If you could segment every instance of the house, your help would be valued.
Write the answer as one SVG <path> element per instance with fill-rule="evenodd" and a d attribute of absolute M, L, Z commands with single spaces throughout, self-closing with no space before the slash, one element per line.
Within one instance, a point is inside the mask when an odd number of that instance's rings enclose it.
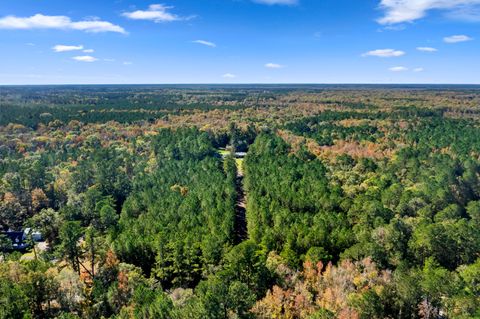
<path fill-rule="evenodd" d="M 27 239 L 24 232 L 22 231 L 5 231 L 7 232 L 2 232 L 2 236 L 3 235 L 10 239 L 12 246 L 10 247 L 14 250 L 22 251 L 27 249 L 29 246 L 25 239 Z"/>
<path fill-rule="evenodd" d="M 12 245 L 12 249 L 18 251 L 23 251 L 27 249 L 31 246 L 28 240 L 28 236 L 31 234 L 33 241 L 38 242 L 42 240 L 42 237 L 40 233 L 31 229 L 32 228 L 27 228 L 23 231 L 6 231 L 0 233 L 6 237 L 11 241 Z"/>
<path fill-rule="evenodd" d="M 28 238 L 25 236 L 28 236 L 31 232 L 31 237 L 34 242 L 39 242 L 43 240 L 43 238 L 40 232 L 31 229 L 31 228 L 27 228 L 24 230 L 25 238 Z"/>
<path fill-rule="evenodd" d="M 245 157 L 247 153 L 245 152 L 235 152 L 235 157 L 238 158 L 243 158 Z"/>

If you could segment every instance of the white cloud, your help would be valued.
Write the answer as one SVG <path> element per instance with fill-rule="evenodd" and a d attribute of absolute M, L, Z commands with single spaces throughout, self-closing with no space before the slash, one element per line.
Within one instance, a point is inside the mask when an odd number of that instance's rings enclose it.
<path fill-rule="evenodd" d="M 168 11 L 174 7 L 170 6 L 166 6 L 162 4 L 151 4 L 147 10 L 138 10 L 131 12 L 126 12 L 121 15 L 125 17 L 134 20 L 149 20 L 153 21 L 157 23 L 179 21 L 184 20 L 188 20 L 192 18 L 192 16 L 188 17 L 182 17 L 172 13 Z"/>
<path fill-rule="evenodd" d="M 195 43 L 200 44 L 214 48 L 215 46 L 216 48 L 216 44 L 215 43 L 203 40 L 196 40 L 191 42 Z"/>
<path fill-rule="evenodd" d="M 268 63 L 264 65 L 267 68 L 273 69 L 277 69 L 284 68 L 284 66 L 276 63 Z"/>
<path fill-rule="evenodd" d="M 49 16 L 41 14 L 37 14 L 29 17 L 17 17 L 12 15 L 0 18 L 0 29 L 19 29 L 23 30 L 36 29 L 53 29 L 76 30 L 94 33 L 107 32 L 116 32 L 125 34 L 126 32 L 123 28 L 119 26 L 106 21 L 96 20 L 72 21 L 68 16 Z"/>
<path fill-rule="evenodd" d="M 126 34 L 126 31 L 121 27 L 117 25 L 115 25 L 109 22 L 97 20 L 92 20 L 88 21 L 84 21 L 74 22 L 71 24 L 73 29 L 78 30 L 95 33 L 106 32 L 114 32 Z"/>
<path fill-rule="evenodd" d="M 393 67 L 389 68 L 390 71 L 395 72 L 400 72 L 407 71 L 408 69 L 408 68 L 401 66 L 395 66 L 397 67 Z"/>
<path fill-rule="evenodd" d="M 92 53 L 95 51 L 92 49 L 86 49 L 82 51 L 85 53 Z"/>
<path fill-rule="evenodd" d="M 222 77 L 228 79 L 232 79 L 236 78 L 236 75 L 235 75 L 231 73 L 227 73 L 223 75 L 222 76 Z"/>
<path fill-rule="evenodd" d="M 447 43 L 456 43 L 470 41 L 474 39 L 470 37 L 465 35 L 454 35 L 452 36 L 446 37 L 442 40 Z"/>
<path fill-rule="evenodd" d="M 425 52 L 436 52 L 439 51 L 435 48 L 431 47 L 418 47 L 416 48 L 418 51 Z"/>
<path fill-rule="evenodd" d="M 94 62 L 98 60 L 97 58 L 90 56 L 87 55 L 83 56 L 78 56 L 72 57 L 72 59 L 77 61 L 84 62 Z"/>
<path fill-rule="evenodd" d="M 376 50 L 373 50 L 365 53 L 361 56 L 367 57 L 365 56 L 372 56 L 385 58 L 392 57 L 399 57 L 405 55 L 405 52 L 403 51 L 391 49 L 380 49 Z"/>
<path fill-rule="evenodd" d="M 52 49 L 53 51 L 58 52 L 64 52 L 81 50 L 85 47 L 82 45 L 76 45 L 78 46 L 72 45 L 55 45 Z"/>
<path fill-rule="evenodd" d="M 420 67 L 418 68 L 413 69 L 414 72 L 423 72 L 424 70 L 425 69 Z"/>
<path fill-rule="evenodd" d="M 294 5 L 298 4 L 298 0 L 254 0 L 252 1 L 260 4 L 273 5 Z"/>
<path fill-rule="evenodd" d="M 452 11 L 461 10 L 463 11 L 473 9 L 480 3 L 480 0 L 381 0 L 379 7 L 385 11 L 385 16 L 377 20 L 381 24 L 385 25 L 408 22 L 412 22 L 425 17 L 428 11 L 435 10 L 445 10 Z"/>
<path fill-rule="evenodd" d="M 124 60 L 123 65 L 132 65 L 133 63 L 129 61 L 125 61 Z"/>

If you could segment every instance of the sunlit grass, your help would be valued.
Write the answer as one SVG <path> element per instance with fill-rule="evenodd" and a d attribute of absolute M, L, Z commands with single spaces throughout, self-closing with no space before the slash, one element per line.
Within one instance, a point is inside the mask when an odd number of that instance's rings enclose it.
<path fill-rule="evenodd" d="M 232 152 L 225 150 L 222 149 L 218 151 L 221 156 L 224 157 L 225 157 L 231 154 L 231 153 Z"/>
<path fill-rule="evenodd" d="M 237 169 L 239 173 L 239 174 L 243 175 L 243 163 L 244 159 L 242 158 L 237 158 L 236 157 L 235 162 L 237 166 Z"/>

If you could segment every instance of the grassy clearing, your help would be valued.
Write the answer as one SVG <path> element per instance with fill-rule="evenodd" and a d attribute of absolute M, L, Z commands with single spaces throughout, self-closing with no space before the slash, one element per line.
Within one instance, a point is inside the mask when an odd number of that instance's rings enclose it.
<path fill-rule="evenodd" d="M 218 150 L 219 154 L 223 157 L 225 157 L 231 154 L 231 152 L 223 149 L 219 149 L 221 150 Z"/>
<path fill-rule="evenodd" d="M 239 175 L 243 175 L 243 163 L 244 159 L 242 158 L 236 158 L 235 161 Z"/>

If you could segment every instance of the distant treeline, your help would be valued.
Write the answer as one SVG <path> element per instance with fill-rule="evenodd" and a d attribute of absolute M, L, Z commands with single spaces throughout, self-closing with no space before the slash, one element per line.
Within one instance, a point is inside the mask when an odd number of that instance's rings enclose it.
<path fill-rule="evenodd" d="M 150 121 L 160 118 L 170 111 L 179 112 L 183 110 L 201 110 L 224 109 L 234 110 L 244 107 L 242 103 L 249 95 L 241 92 L 173 91 L 166 90 L 130 87 L 100 87 L 49 87 L 45 89 L 38 87 L 5 87 L 0 90 L 0 125 L 6 125 L 10 123 L 21 124 L 35 129 L 40 123 L 47 124 L 52 121 L 57 120 L 67 123 L 72 120 L 76 120 L 86 123 L 102 123 L 114 120 L 121 123 L 130 123 L 142 120 Z"/>

